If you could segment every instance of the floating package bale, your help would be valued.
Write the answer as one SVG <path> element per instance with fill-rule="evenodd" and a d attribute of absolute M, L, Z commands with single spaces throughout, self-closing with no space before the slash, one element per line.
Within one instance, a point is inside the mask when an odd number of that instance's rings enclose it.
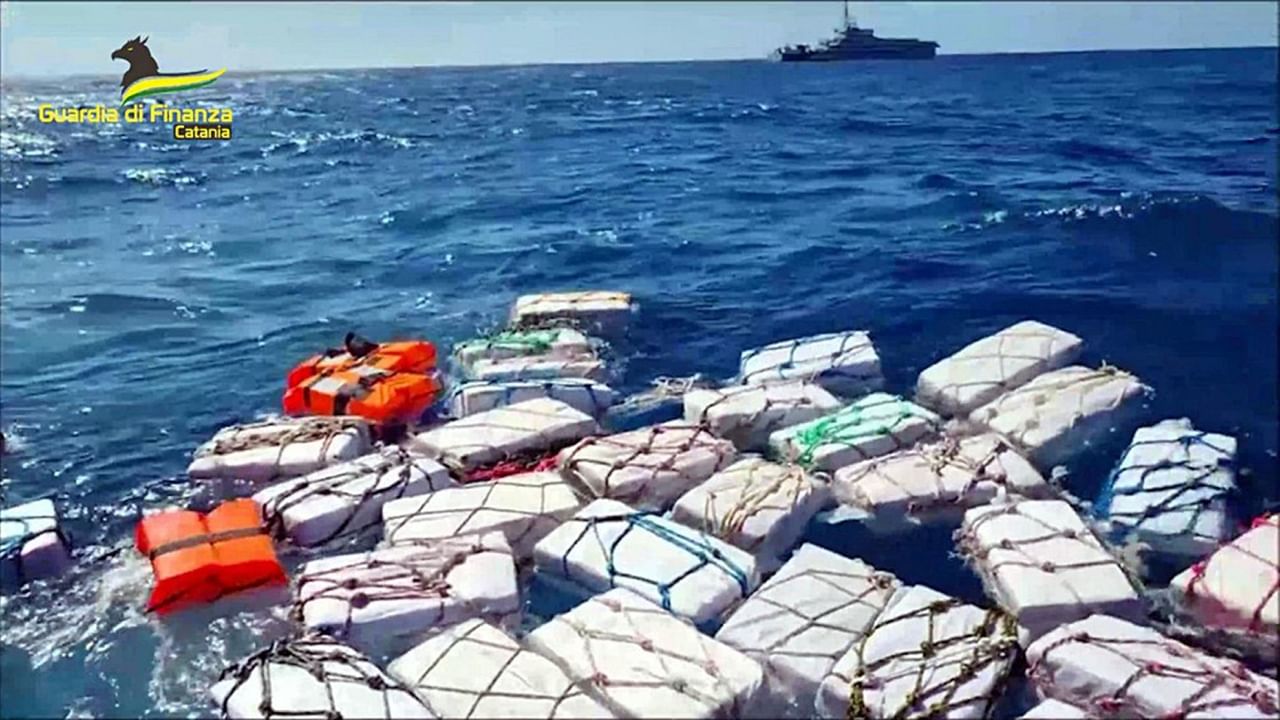
<path fill-rule="evenodd" d="M 587 438 L 559 453 L 559 466 L 562 474 L 575 485 L 585 497 L 618 499 L 640 510 L 664 511 L 681 495 L 729 465 L 737 456 L 732 444 L 711 434 L 706 428 L 676 422 L 607 436 Z"/>
<path fill-rule="evenodd" d="M 457 387 L 450 393 L 448 404 L 453 417 L 459 418 L 537 398 L 547 398 L 563 402 L 573 408 L 593 417 L 599 417 L 614 403 L 614 392 L 606 385 L 583 378 L 557 378 L 547 380 L 507 382 L 474 381 L 465 383 Z"/>
<path fill-rule="evenodd" d="M 309 630 L 317 631 L 348 643 L 373 656 L 393 655 L 405 649 L 433 629 L 477 616 L 510 623 L 521 607 L 511 550 L 500 532 L 379 548 L 372 551 L 318 559 L 308 562 L 300 569 L 294 613 Z"/>
<path fill-rule="evenodd" d="M 471 415 L 417 435 L 411 444 L 411 448 L 435 457 L 455 471 L 463 473 L 522 454 L 540 454 L 573 442 L 598 431 L 598 426 L 590 416 L 556 400 L 541 398 L 522 402 Z"/>
<path fill-rule="evenodd" d="M 1000 611 L 979 609 L 922 586 L 900 587 L 868 633 L 838 661 L 823 682 L 815 706 L 818 717 L 884 718 L 907 717 L 986 718 L 1000 694 L 1014 661 L 1021 636 L 1014 620 Z"/>
<path fill-rule="evenodd" d="M 965 416 L 1006 392 L 1021 386 L 1042 373 L 1058 369 L 1076 361 L 1083 348 L 1083 341 L 1077 336 L 1036 321 L 1027 320 L 1015 324 L 997 333 L 974 342 L 923 371 L 918 378 L 915 398 L 917 402 L 946 416 Z"/>
<path fill-rule="evenodd" d="M 559 578 L 589 592 L 601 592 L 614 587 L 625 587 L 659 604 L 663 609 L 699 624 L 711 624 L 758 586 L 759 576 L 752 556 L 720 540 L 651 513 L 641 512 L 617 501 L 602 499 L 592 502 L 534 546 L 534 557 L 539 573 L 551 579 Z"/>
<path fill-rule="evenodd" d="M 28 581 L 53 577 L 62 574 L 71 564 L 70 545 L 60 528 L 56 507 L 51 499 L 42 499 L 15 506 L 0 508 L 0 581 L 7 585 L 18 585 Z"/>
<path fill-rule="evenodd" d="M 1188 419 L 1168 420 L 1137 430 L 1130 445 L 1103 487 L 1094 509 L 1099 516 L 1110 520 L 1117 536 L 1132 536 L 1159 552 L 1181 556 L 1200 557 L 1210 552 L 1229 536 L 1234 524 L 1228 510 L 1229 497 L 1236 492 L 1235 473 L 1236 440 L 1232 437 L 1196 431 Z"/>
<path fill-rule="evenodd" d="M 761 572 L 766 573 L 776 569 L 780 558 L 795 546 L 812 517 L 828 503 L 829 492 L 825 483 L 817 482 L 798 466 L 779 465 L 756 456 L 748 456 L 739 460 L 686 493 L 672 507 L 671 518 L 680 523 L 721 539 L 752 554 Z"/>
<path fill-rule="evenodd" d="M 487 482 L 470 484 L 388 503 L 383 509 L 384 539 L 390 545 L 448 538 L 464 534 L 499 531 L 504 534 L 516 558 L 523 559 L 530 556 L 534 545 L 563 522 L 571 518 L 583 504 L 572 488 L 556 471 L 541 471 L 506 476 Z"/>
<path fill-rule="evenodd" d="M 1236 661 L 1217 658 L 1198 651 L 1147 628 L 1116 618 L 1099 614 L 1059 627 L 1035 642 L 1027 649 L 1028 673 L 1041 697 L 1056 699 L 1083 708 L 1087 717 L 1212 718 L 1276 718 L 1278 710 L 1276 680 L 1255 674 Z"/>
<path fill-rule="evenodd" d="M 1034 639 L 1052 628 L 1100 612 L 1141 621 L 1145 614 L 1143 603 L 1123 567 L 1102 545 L 1069 504 L 1061 500 L 1027 500 L 976 507 L 965 512 L 963 526 L 958 533 L 959 545 L 997 603 L 1014 615 Z"/>
<path fill-rule="evenodd" d="M 1133 375 L 1110 366 L 1096 370 L 1081 366 L 1070 366 L 1041 375 L 972 412 L 970 421 L 1009 438 L 1024 455 L 1043 470 L 1070 459 L 1097 438 L 1135 418 L 1152 391 Z"/>
<path fill-rule="evenodd" d="M 615 335 L 625 331 L 634 309 L 631 295 L 623 292 L 605 291 L 578 291 L 534 294 L 519 296 L 511 311 L 511 324 L 517 328 L 527 328 L 531 326 L 553 326 L 559 322 L 606 335 Z"/>
<path fill-rule="evenodd" d="M 656 424 L 674 421 L 684 416 L 684 395 L 695 389 L 712 387 L 713 383 L 698 375 L 681 378 L 659 377 L 654 379 L 650 388 L 629 396 L 612 406 L 606 413 L 603 422 L 612 432 L 624 432 Z"/>
<path fill-rule="evenodd" d="M 479 359 L 471 365 L 468 377 L 473 380 L 492 382 L 514 382 L 544 380 L 573 377 L 600 381 L 604 379 L 606 374 L 606 367 L 604 362 L 598 358 L 590 356 L 564 358 L 553 356 L 526 356 L 499 360 Z"/>
<path fill-rule="evenodd" d="M 527 646 L 555 661 L 572 680 L 588 690 L 618 717 L 709 718 L 742 717 L 762 683 L 762 668 L 751 658 L 703 633 L 629 590 L 619 588 L 593 597 L 567 613 L 557 616 L 528 635 Z"/>
<path fill-rule="evenodd" d="M 222 677 L 211 689 L 211 694 L 223 717 L 239 720 L 298 720 L 302 718 L 355 718 L 388 720 L 433 719 L 437 717 L 412 691 L 385 673 L 355 649 L 322 635 L 309 634 L 302 637 L 279 640 L 223 672 Z"/>
<path fill-rule="evenodd" d="M 857 559 L 849 559 L 807 543 L 799 548 L 781 569 L 738 607 L 715 635 L 716 639 L 747 654 L 763 666 L 765 673 L 765 692 L 776 708 L 793 703 L 803 708 L 812 708 L 821 682 L 838 660 L 865 635 L 900 583 L 890 574 L 879 572 Z"/>
<path fill-rule="evenodd" d="M 189 476 L 197 479 L 220 478 L 262 482 L 301 475 L 366 454 L 371 450 L 371 438 L 368 422 L 357 417 L 304 417 L 300 418 L 273 418 L 253 423 L 224 428 L 196 450 L 188 469 Z"/>
<path fill-rule="evenodd" d="M 473 339 L 459 344 L 454 348 L 454 358 L 465 375 L 472 363 L 480 360 L 499 360 L 516 357 L 540 355 L 567 358 L 595 353 L 591 339 L 582 333 L 571 328 L 548 328 L 540 330 L 512 330 L 502 331 L 485 337 Z"/>
<path fill-rule="evenodd" d="M 809 380 L 838 395 L 853 396 L 882 388 L 883 380 L 879 357 L 868 333 L 861 331 L 851 331 L 816 335 L 798 339 L 777 342 L 743 352 L 740 359 L 739 380 L 744 384 L 750 385 L 792 380 Z"/>
<path fill-rule="evenodd" d="M 428 458 L 414 456 L 398 446 L 387 446 L 374 453 L 270 486 L 256 493 L 253 498 L 261 506 L 264 519 L 275 538 L 289 537 L 295 544 L 305 547 L 322 545 L 334 539 L 348 537 L 380 523 L 383 504 L 398 498 L 421 495 L 457 484 L 441 464 Z"/>
<path fill-rule="evenodd" d="M 795 462 L 810 469 L 831 472 L 850 464 L 887 454 L 910 447 L 918 442 L 933 439 L 940 431 L 941 419 L 934 413 L 897 396 L 883 393 L 873 393 L 830 415 L 774 432 L 769 439 L 770 453 L 782 460 Z"/>
<path fill-rule="evenodd" d="M 1034 498 L 1052 497 L 1052 490 L 1037 470 L 1008 444 L 997 436 L 986 434 L 958 439 L 946 438 L 841 468 L 835 472 L 832 487 L 833 496 L 841 503 L 861 508 L 872 515 L 874 527 L 896 531 L 904 530 L 919 522 L 957 522 L 965 509 L 985 504 L 997 497 L 1013 495 Z"/>
<path fill-rule="evenodd" d="M 522 718 L 568 719 L 612 718 L 613 713 L 574 682 L 554 662 L 525 647 L 497 626 L 478 619 L 471 619 L 448 627 L 388 664 L 387 672 L 416 692 L 434 711 L 447 718 Z"/>
<path fill-rule="evenodd" d="M 717 436 L 730 440 L 740 451 L 765 450 L 769 436 L 774 431 L 800 423 L 814 420 L 841 408 L 841 402 L 817 384 L 806 382 L 783 382 L 763 385 L 746 385 L 730 386 L 718 389 L 695 389 L 684 395 L 684 418 L 687 423 L 705 425 Z"/>
<path fill-rule="evenodd" d="M 1280 515 L 1270 515 L 1256 519 L 1250 530 L 1174 578 L 1169 586 L 1181 609 L 1206 628 L 1235 636 L 1235 643 L 1274 661 L 1280 653 L 1276 640 L 1280 627 Z"/>
<path fill-rule="evenodd" d="M 1020 720 L 1087 720 L 1087 716 L 1083 710 L 1075 706 L 1053 699 L 1048 699 L 1038 704 L 1024 715 L 1020 716 Z"/>

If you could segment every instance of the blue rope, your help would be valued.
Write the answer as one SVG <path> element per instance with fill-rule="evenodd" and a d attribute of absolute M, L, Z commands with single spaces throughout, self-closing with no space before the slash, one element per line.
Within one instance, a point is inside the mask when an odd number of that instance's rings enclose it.
<path fill-rule="evenodd" d="M 1159 504 L 1145 508 L 1143 514 L 1133 523 L 1136 527 L 1160 512 L 1181 509 L 1170 505 L 1174 500 L 1185 493 L 1203 486 L 1202 481 L 1221 467 L 1235 467 L 1228 451 L 1213 444 L 1204 439 L 1208 433 L 1199 432 L 1170 440 L 1151 440 L 1133 443 L 1124 452 L 1119 463 L 1110 472 L 1095 504 L 1095 516 L 1109 517 L 1116 495 L 1135 495 L 1145 492 L 1152 492 L 1146 486 L 1146 479 L 1151 473 L 1159 470 L 1180 467 L 1204 470 L 1199 475 L 1188 480 L 1168 498 Z M 1124 462 L 1135 448 L 1146 445 L 1168 445 L 1176 442 L 1189 454 L 1191 445 L 1200 445 L 1215 451 L 1219 458 L 1214 468 L 1186 461 L 1178 462 L 1163 460 L 1154 464 L 1139 466 L 1125 466 Z M 1195 508 L 1191 522 L 1193 526 L 1206 505 L 1213 500 L 1231 495 L 1228 490 L 1213 488 L 1216 492 L 1202 499 L 1193 501 L 1190 506 Z M 1140 481 L 1130 487 L 1117 488 L 1116 484 L 1121 474 L 1136 471 L 1141 473 Z"/>

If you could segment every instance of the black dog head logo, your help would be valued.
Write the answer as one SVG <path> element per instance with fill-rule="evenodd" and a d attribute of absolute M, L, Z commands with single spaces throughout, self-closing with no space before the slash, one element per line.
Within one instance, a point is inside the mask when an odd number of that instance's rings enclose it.
<path fill-rule="evenodd" d="M 125 73 L 121 82 L 122 89 L 142 78 L 160 74 L 158 65 L 146 44 L 149 37 L 145 38 L 139 36 L 125 42 L 122 46 L 111 54 L 112 59 L 122 59 L 129 63 L 129 68 Z"/>

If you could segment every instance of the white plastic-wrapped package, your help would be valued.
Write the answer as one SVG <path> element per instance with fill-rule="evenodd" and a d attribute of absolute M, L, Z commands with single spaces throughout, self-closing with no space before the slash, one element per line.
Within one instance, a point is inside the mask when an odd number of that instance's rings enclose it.
<path fill-rule="evenodd" d="M 880 527 L 904 530 L 916 522 L 956 522 L 965 509 L 987 503 L 999 496 L 1015 495 L 1030 498 L 1052 497 L 1052 490 L 1038 471 L 997 435 L 984 434 L 958 439 L 946 438 L 841 468 L 835 472 L 832 484 L 833 495 L 838 502 L 866 510 Z"/>
<path fill-rule="evenodd" d="M 582 502 L 557 471 L 543 471 L 511 475 L 488 482 L 475 483 L 389 503 L 383 507 L 383 534 L 385 542 L 391 545 L 446 538 L 465 534 L 500 530 L 506 537 L 516 558 L 523 559 L 530 555 L 535 544 L 581 508 Z"/>
<path fill-rule="evenodd" d="M 1013 664 L 1022 636 L 1013 618 L 997 610 L 982 610 L 922 586 L 909 586 L 897 590 L 868 633 L 836 663 L 821 685 L 815 706 L 818 717 L 894 718 L 899 717 L 982 718 L 988 715 Z"/>
<path fill-rule="evenodd" d="M 705 424 L 715 435 L 730 440 L 740 450 L 761 450 L 766 447 L 770 433 L 780 429 L 819 418 L 841 408 L 841 402 L 817 384 L 808 382 L 783 382 L 761 385 L 740 385 L 714 389 L 695 389 L 684 395 L 684 420 L 691 424 Z"/>
<path fill-rule="evenodd" d="M 188 469 L 190 477 L 198 479 L 212 478 L 237 479 L 259 482 L 301 475 L 366 454 L 371 451 L 371 435 L 367 422 L 359 417 L 333 417 L 273 418 L 258 422 L 224 428 L 196 450 Z"/>
<path fill-rule="evenodd" d="M 272 535 L 278 538 L 286 535 L 298 546 L 317 546 L 361 531 L 380 522 L 383 504 L 398 498 L 422 495 L 457 484 L 442 465 L 428 458 L 414 456 L 398 446 L 387 446 L 377 452 L 270 486 L 253 495 L 253 499 L 261 506 L 263 517 Z"/>
<path fill-rule="evenodd" d="M 1070 505 L 1063 500 L 1025 500 L 972 508 L 965 513 L 963 525 L 957 535 L 960 546 L 998 604 L 1013 614 L 1034 638 L 1055 627 L 1099 612 L 1141 621 L 1145 614 L 1144 604 L 1118 560 L 1107 551 Z"/>
<path fill-rule="evenodd" d="M 1075 706 L 1053 699 L 1047 699 L 1037 705 L 1025 714 L 1021 716 L 1019 720 L 1087 720 L 1087 716 L 1083 710 Z"/>
<path fill-rule="evenodd" d="M 1249 671 L 1239 662 L 1210 656 L 1144 627 L 1113 617 L 1099 614 L 1059 627 L 1030 645 L 1027 651 L 1028 674 L 1042 697 L 1057 699 L 1082 708 L 1088 717 L 1199 718 L 1275 718 L 1280 710 L 1277 699 L 1277 681 Z"/>
<path fill-rule="evenodd" d="M 751 555 L 720 540 L 651 513 L 639 512 L 618 501 L 597 499 L 535 545 L 534 557 L 539 573 L 566 580 L 590 592 L 601 592 L 614 587 L 626 587 L 661 605 L 666 610 L 699 624 L 714 622 L 735 603 L 746 597 L 758 585 L 759 575 Z"/>
<path fill-rule="evenodd" d="M 653 380 L 650 388 L 631 395 L 609 408 L 601 422 L 613 432 L 624 432 L 656 424 L 678 420 L 683 416 L 683 399 L 685 394 L 697 388 L 715 387 L 715 383 L 699 374 L 686 377 L 658 377 Z"/>
<path fill-rule="evenodd" d="M 560 378 L 581 378 L 599 381 L 604 379 L 606 374 L 606 364 L 595 356 L 581 356 L 565 358 L 547 355 L 537 355 L 494 360 L 483 359 L 473 362 L 468 371 L 468 377 L 473 380 L 493 382 L 511 382 L 544 380 Z"/>
<path fill-rule="evenodd" d="M 350 718 L 392 720 L 433 719 L 438 716 L 409 689 L 383 672 L 366 657 L 354 649 L 325 636 L 311 635 L 277 641 L 269 647 L 250 656 L 223 672 L 222 678 L 210 689 L 222 717 L 238 720 L 311 720 Z"/>
<path fill-rule="evenodd" d="M 1127 423 L 1135 416 L 1152 391 L 1133 375 L 1109 366 L 1096 370 L 1081 366 L 1071 366 L 1043 374 L 970 413 L 970 421 L 1010 439 L 1025 456 L 1043 469 L 1065 462 L 1099 436 Z"/>
<path fill-rule="evenodd" d="M 600 417 L 614 402 L 614 392 L 606 385 L 583 378 L 557 378 L 539 381 L 498 382 L 478 381 L 464 383 L 450 392 L 448 404 L 453 417 L 459 418 L 537 398 L 548 398 L 562 402 L 593 417 Z"/>
<path fill-rule="evenodd" d="M 719 538 L 753 554 L 762 575 L 776 569 L 780 558 L 796 544 L 811 518 L 826 505 L 830 496 L 826 484 L 815 481 L 799 466 L 783 466 L 756 456 L 748 456 L 739 460 L 681 496 L 672 508 L 671 517 L 675 521 Z"/>
<path fill-rule="evenodd" d="M 798 339 L 777 342 L 743 352 L 740 359 L 739 378 L 743 384 L 760 384 L 790 380 L 806 380 L 817 383 L 833 393 L 850 396 L 879 389 L 884 384 L 879 357 L 868 333 L 863 331 L 852 331 L 816 335 Z"/>
<path fill-rule="evenodd" d="M 1280 654 L 1275 642 L 1280 626 L 1280 515 L 1270 515 L 1256 519 L 1250 530 L 1174 578 L 1170 586 L 1181 607 L 1207 628 L 1248 634 L 1271 644 L 1270 656 Z"/>
<path fill-rule="evenodd" d="M 599 431 L 598 426 L 590 416 L 562 402 L 546 398 L 538 398 L 478 413 L 449 423 L 417 435 L 411 444 L 412 448 L 437 458 L 447 465 L 463 473 L 519 454 L 545 452 Z"/>
<path fill-rule="evenodd" d="M 618 717 L 711 719 L 742 717 L 761 685 L 763 672 L 758 664 L 744 654 L 705 635 L 651 602 L 621 587 L 589 599 L 572 610 L 554 618 L 527 636 L 527 646 L 554 660 L 573 681 L 587 688 Z"/>
<path fill-rule="evenodd" d="M 613 435 L 588 438 L 562 451 L 559 456 L 559 466 L 564 477 L 575 484 L 584 496 L 619 500 L 641 510 L 664 511 L 681 495 L 729 465 L 737 456 L 732 443 L 714 436 L 706 428 L 674 422 Z"/>
<path fill-rule="evenodd" d="M 1075 335 L 1036 321 L 1027 319 L 968 345 L 956 353 L 932 365 L 920 374 L 916 387 L 915 401 L 946 416 L 964 416 L 1007 391 L 1019 387 L 1040 374 L 1066 366 L 1077 360 L 1083 348 L 1083 341 Z"/>
<path fill-rule="evenodd" d="M 612 291 L 576 291 L 532 294 L 519 296 L 511 311 L 511 325 L 518 327 L 552 324 L 560 321 L 607 334 L 619 333 L 625 330 L 633 310 L 632 296 L 628 293 Z"/>
<path fill-rule="evenodd" d="M 594 349 L 591 340 L 584 334 L 571 328 L 550 328 L 538 330 L 511 330 L 499 332 L 489 336 L 465 341 L 455 346 L 453 356 L 464 371 L 474 362 L 484 359 L 494 360 L 533 355 L 548 355 L 556 357 L 570 357 L 594 354 Z"/>
<path fill-rule="evenodd" d="M 612 712 L 571 680 L 554 662 L 523 646 L 500 628 L 480 619 L 470 619 L 444 629 L 388 664 L 388 673 L 416 691 L 435 712 L 446 718 L 539 718 L 554 719 L 615 717 Z"/>
<path fill-rule="evenodd" d="M 862 638 L 900 584 L 892 575 L 879 572 L 857 559 L 846 558 L 811 544 L 802 545 L 780 570 L 738 607 L 715 635 L 716 639 L 741 651 L 760 663 L 765 671 L 765 691 L 776 707 L 792 703 L 804 708 L 813 707 L 819 685 L 838 659 Z"/>
<path fill-rule="evenodd" d="M 932 439 L 940 432 L 941 419 L 935 413 L 896 396 L 883 393 L 873 393 L 830 415 L 774 432 L 770 435 L 769 444 L 771 453 L 780 460 L 793 461 L 813 470 L 834 471 L 844 466 L 907 448 L 919 442 Z"/>
<path fill-rule="evenodd" d="M 52 500 L 42 499 L 18 505 L 0 508 L 0 580 L 5 584 L 19 585 L 25 582 L 58 576 L 72 565 L 69 543 L 61 531 L 56 508 Z"/>
<path fill-rule="evenodd" d="M 521 610 L 513 557 L 503 534 L 495 532 L 380 548 L 369 551 L 308 561 L 299 571 L 294 612 L 308 629 L 325 633 L 375 656 L 393 655 L 412 645 L 431 629 L 475 617 L 492 618 L 507 624 Z"/>
<path fill-rule="evenodd" d="M 1233 437 L 1196 431 L 1188 419 L 1165 420 L 1153 426 L 1138 429 L 1116 468 L 1105 483 L 1095 508 L 1098 515 L 1109 520 L 1117 535 L 1132 535 L 1156 551 L 1182 556 L 1199 557 L 1210 552 L 1228 537 L 1234 524 L 1228 509 L 1228 499 L 1236 490 L 1234 466 L 1237 442 Z"/>

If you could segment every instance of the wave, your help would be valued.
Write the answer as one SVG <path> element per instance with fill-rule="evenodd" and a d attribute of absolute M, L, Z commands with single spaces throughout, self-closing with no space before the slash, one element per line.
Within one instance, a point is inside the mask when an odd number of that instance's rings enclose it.
<path fill-rule="evenodd" d="M 201 176 L 185 173 L 180 171 L 161 168 L 128 168 L 121 173 L 126 180 L 140 184 L 161 187 L 181 187 L 199 185 L 203 180 Z"/>
<path fill-rule="evenodd" d="M 1077 139 L 1053 142 L 1049 148 L 1059 155 L 1070 159 L 1104 163 L 1113 165 L 1118 164 L 1137 166 L 1145 166 L 1145 162 L 1139 157 L 1135 149 L 1106 144 L 1094 141 L 1088 141 Z"/>
<path fill-rule="evenodd" d="M 271 132 L 278 139 L 262 147 L 259 151 L 264 158 L 283 152 L 298 155 L 305 154 L 316 148 L 331 144 L 361 147 L 389 147 L 395 149 L 407 149 L 415 147 L 415 143 L 406 137 L 370 130 L 363 131 L 329 132 Z"/>

